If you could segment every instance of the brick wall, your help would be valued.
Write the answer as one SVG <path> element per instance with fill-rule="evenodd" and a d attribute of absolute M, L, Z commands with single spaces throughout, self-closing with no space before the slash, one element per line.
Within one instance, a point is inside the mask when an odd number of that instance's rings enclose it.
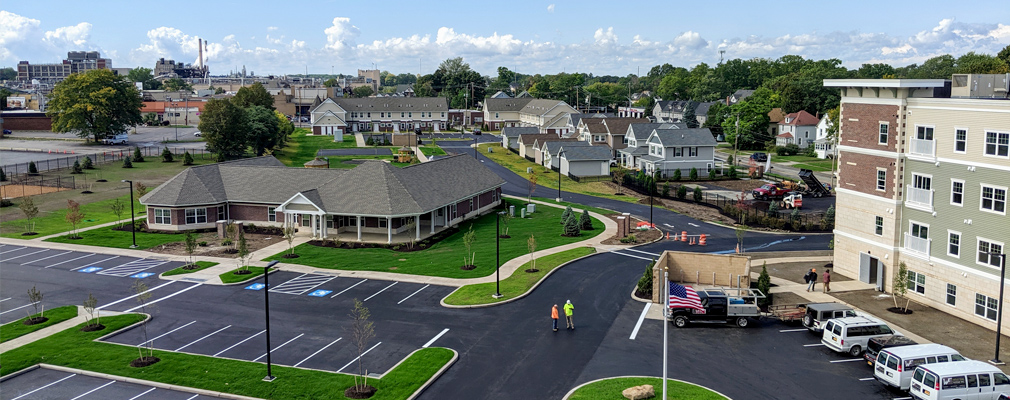
<path fill-rule="evenodd" d="M 14 131 L 31 130 L 36 131 L 50 131 L 52 127 L 52 122 L 50 118 L 43 113 L 28 115 L 13 115 L 10 113 L 3 113 L 3 129 L 6 129 Z"/>
<path fill-rule="evenodd" d="M 234 220 L 251 221 L 267 221 L 267 206 L 237 205 L 232 204 L 230 207 L 229 217 Z M 214 209 L 214 214 L 208 214 L 208 218 L 211 220 L 216 219 L 216 209 Z"/>
<path fill-rule="evenodd" d="M 893 198 L 897 175 L 897 167 L 895 158 L 890 158 L 842 151 L 839 155 L 839 187 L 872 195 Z M 887 180 L 884 191 L 876 190 L 877 168 L 885 168 L 887 172 Z"/>
<path fill-rule="evenodd" d="M 839 140 L 839 145 L 851 146 L 876 150 L 895 151 L 899 129 L 898 121 L 899 107 L 895 105 L 844 103 L 841 109 L 840 121 L 841 125 Z M 889 125 L 887 145 L 878 144 L 879 124 L 886 121 Z"/>

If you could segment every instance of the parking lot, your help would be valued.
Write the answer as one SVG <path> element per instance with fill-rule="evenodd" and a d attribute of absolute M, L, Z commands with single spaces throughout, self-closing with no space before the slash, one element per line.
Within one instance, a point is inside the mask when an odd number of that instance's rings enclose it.
<path fill-rule="evenodd" d="M 44 368 L 38 368 L 3 381 L 3 389 L 0 393 L 0 400 L 71 400 L 86 399 L 161 400 L 186 400 L 211 399 L 209 397 L 187 392 L 130 383 Z"/>

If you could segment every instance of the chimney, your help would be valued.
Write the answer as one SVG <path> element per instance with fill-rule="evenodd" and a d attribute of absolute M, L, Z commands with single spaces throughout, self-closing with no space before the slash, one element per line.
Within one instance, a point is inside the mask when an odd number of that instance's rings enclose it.
<path fill-rule="evenodd" d="M 199 66 L 201 69 L 204 65 L 203 58 L 203 41 L 199 38 L 197 37 L 199 53 L 198 64 L 199 62 Z"/>

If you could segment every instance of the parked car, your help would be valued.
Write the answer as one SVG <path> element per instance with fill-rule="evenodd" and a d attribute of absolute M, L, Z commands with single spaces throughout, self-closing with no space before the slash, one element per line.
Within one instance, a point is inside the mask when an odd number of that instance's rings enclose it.
<path fill-rule="evenodd" d="M 814 303 L 806 305 L 806 312 L 802 320 L 802 324 L 809 330 L 816 333 L 822 332 L 824 326 L 828 320 L 836 318 L 853 317 L 857 316 L 856 312 L 850 306 L 840 303 L 832 302 L 826 303 Z"/>
<path fill-rule="evenodd" d="M 750 159 L 756 162 L 758 162 L 763 163 L 767 161 L 768 157 L 767 153 L 761 152 L 755 152 L 750 155 Z"/>
<path fill-rule="evenodd" d="M 867 345 L 870 338 L 874 337 L 900 334 L 892 329 L 884 323 L 864 316 L 830 319 L 825 326 L 822 335 L 821 342 L 831 350 L 842 353 L 847 353 L 854 357 L 860 356 Z"/>
<path fill-rule="evenodd" d="M 5 135 L 11 135 L 12 133 L 12 131 L 8 129 L 5 129 L 1 132 Z"/>
<path fill-rule="evenodd" d="M 874 369 L 874 378 L 885 385 L 899 388 L 903 390 L 909 390 L 912 376 L 917 366 L 966 360 L 959 352 L 947 346 L 936 344 L 921 344 L 894 348 L 880 352 L 877 357 Z"/>
<path fill-rule="evenodd" d="M 997 399 L 1001 393 L 1010 392 L 1010 379 L 996 367 L 981 361 L 968 360 L 952 362 L 922 365 L 918 366 L 913 373 L 909 392 L 912 397 L 923 400 L 958 399 Z"/>
<path fill-rule="evenodd" d="M 481 135 L 482 133 L 480 128 L 477 128 L 473 130 L 473 134 L 476 135 Z"/>
<path fill-rule="evenodd" d="M 697 290 L 697 294 L 705 311 L 685 307 L 681 308 L 671 308 L 669 316 L 673 321 L 675 326 L 679 328 L 685 327 L 691 322 L 735 323 L 740 328 L 749 326 L 750 318 L 760 316 L 761 312 L 757 305 L 757 299 L 766 297 L 761 291 L 754 289 L 713 289 Z"/>
<path fill-rule="evenodd" d="M 791 192 L 791 189 L 785 187 L 778 184 L 770 183 L 753 190 L 752 194 L 755 199 L 762 200 L 766 200 L 774 198 L 780 198 Z"/>
<path fill-rule="evenodd" d="M 193 133 L 193 136 L 196 137 L 202 137 L 202 133 L 203 132 L 197 131 Z"/>
<path fill-rule="evenodd" d="M 880 352 L 886 349 L 904 346 L 915 345 L 919 343 L 907 337 L 899 335 L 892 335 L 890 336 L 877 337 L 869 340 L 864 354 L 864 358 L 870 366 L 873 366 L 879 353 Z"/>

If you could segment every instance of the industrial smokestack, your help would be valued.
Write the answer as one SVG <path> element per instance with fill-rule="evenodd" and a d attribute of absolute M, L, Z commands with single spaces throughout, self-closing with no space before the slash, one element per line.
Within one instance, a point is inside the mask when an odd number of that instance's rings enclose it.
<path fill-rule="evenodd" d="M 199 38 L 197 38 L 199 51 L 199 61 L 198 59 L 199 67 L 202 69 L 204 65 L 203 52 L 203 48 L 204 48 L 203 44 L 203 40 Z"/>

